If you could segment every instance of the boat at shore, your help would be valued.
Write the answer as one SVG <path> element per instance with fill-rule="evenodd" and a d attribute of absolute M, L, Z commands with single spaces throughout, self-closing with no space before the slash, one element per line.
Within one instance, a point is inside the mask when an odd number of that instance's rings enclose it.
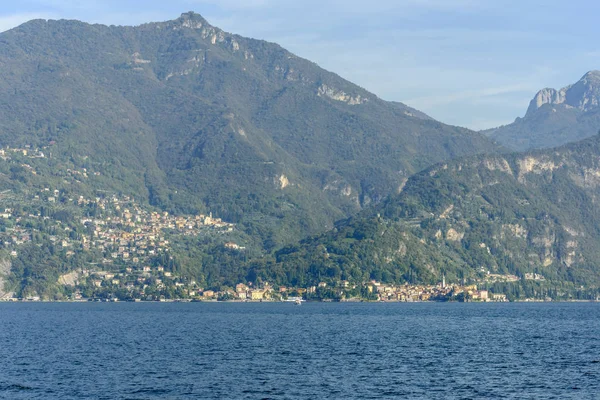
<path fill-rule="evenodd" d="M 286 302 L 290 302 L 295 304 L 296 305 L 301 305 L 305 300 L 304 301 L 301 297 L 297 297 L 293 296 L 295 297 L 289 297 L 283 301 Z"/>

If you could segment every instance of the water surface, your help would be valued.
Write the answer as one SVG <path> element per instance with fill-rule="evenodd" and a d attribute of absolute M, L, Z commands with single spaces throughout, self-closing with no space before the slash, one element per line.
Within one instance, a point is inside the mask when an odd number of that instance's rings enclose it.
<path fill-rule="evenodd" d="M 208 398 L 247 399 L 382 398 L 467 399 L 475 398 L 574 399 L 600 398 L 600 303 L 493 304 L 423 303 L 413 304 L 309 303 L 298 306 L 282 303 L 4 303 L 0 307 L 0 397 L 12 399 L 191 399 Z"/>

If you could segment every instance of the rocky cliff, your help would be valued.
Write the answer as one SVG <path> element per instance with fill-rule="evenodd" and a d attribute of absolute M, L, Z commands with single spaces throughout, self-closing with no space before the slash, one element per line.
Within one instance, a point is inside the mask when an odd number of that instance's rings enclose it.
<path fill-rule="evenodd" d="M 518 150 L 524 150 L 557 146 L 570 142 L 579 140 L 596 134 L 600 128 L 600 71 L 589 71 L 578 82 L 558 90 L 550 88 L 540 90 L 531 101 L 524 118 L 518 118 L 511 124 L 497 128 L 488 130 L 484 132 L 505 146 Z"/>
<path fill-rule="evenodd" d="M 595 70 L 587 73 L 576 83 L 558 90 L 550 88 L 543 89 L 539 91 L 530 103 L 526 116 L 532 114 L 545 104 L 556 105 L 564 104 L 565 106 L 575 108 L 584 112 L 596 109 L 600 106 L 600 71 Z"/>

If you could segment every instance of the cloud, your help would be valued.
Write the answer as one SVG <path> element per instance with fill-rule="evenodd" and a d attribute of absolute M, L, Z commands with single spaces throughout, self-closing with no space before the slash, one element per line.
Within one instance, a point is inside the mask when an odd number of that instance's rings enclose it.
<path fill-rule="evenodd" d="M 112 12 L 102 13 L 87 20 L 86 22 L 109 25 L 135 26 L 150 22 L 159 22 L 171 19 L 178 16 L 166 16 L 162 12 L 144 11 L 137 13 L 133 16 L 129 13 L 121 12 Z"/>
<path fill-rule="evenodd" d="M 593 58 L 600 58 L 600 50 L 597 50 L 593 51 L 589 51 L 584 53 L 585 58 L 586 57 Z"/>
<path fill-rule="evenodd" d="M 490 87 L 478 89 L 461 91 L 444 95 L 438 95 L 438 94 L 416 98 L 409 99 L 407 102 L 421 107 L 430 107 L 468 100 L 473 101 L 481 98 L 490 97 L 514 93 L 529 93 L 537 89 L 532 84 L 527 82 L 505 86 L 495 87 Z"/>
<path fill-rule="evenodd" d="M 222 10 L 232 11 L 241 10 L 270 8 L 289 4 L 293 2 L 289 0 L 280 0 L 276 2 L 272 0 L 185 0 L 184 3 L 191 5 L 200 5 L 198 6 L 208 5 L 217 7 Z"/>
<path fill-rule="evenodd" d="M 297 0 L 186 0 L 186 4 L 209 5 L 216 6 L 225 10 L 238 10 L 274 8 L 280 8 L 287 9 L 296 5 L 305 10 L 326 11 L 341 13 L 355 13 L 368 14 L 379 13 L 392 10 L 407 12 L 411 9 L 448 10 L 482 8 L 482 2 L 477 0 L 382 0 L 366 3 L 362 0 L 303 0 L 300 5 Z"/>
<path fill-rule="evenodd" d="M 336 7 L 342 12 L 346 13 L 350 12 L 364 14 L 370 14 L 394 11 L 405 15 L 412 12 L 435 11 L 452 11 L 457 10 L 462 11 L 466 10 L 479 9 L 483 7 L 483 2 L 475 0 L 400 0 L 374 1 L 367 3 L 362 0 L 330 0 L 328 1 L 320 1 L 319 3 Z"/>

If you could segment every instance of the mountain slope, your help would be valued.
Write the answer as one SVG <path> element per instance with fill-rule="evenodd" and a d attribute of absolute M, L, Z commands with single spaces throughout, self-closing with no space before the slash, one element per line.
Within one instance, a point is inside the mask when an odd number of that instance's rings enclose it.
<path fill-rule="evenodd" d="M 401 194 L 392 197 L 376 207 L 339 224 L 334 231 L 305 240 L 298 245 L 285 248 L 275 254 L 274 266 L 258 271 L 265 274 L 264 279 L 289 279 L 293 282 L 313 282 L 320 279 L 364 281 L 374 279 L 390 282 L 414 282 L 437 283 L 444 274 L 449 282 L 491 282 L 516 276 L 520 279 L 534 273 L 558 285 L 566 284 L 598 287 L 600 283 L 600 246 L 597 239 L 600 234 L 600 215 L 597 204 L 600 199 L 600 135 L 584 141 L 549 150 L 539 150 L 531 153 L 471 157 L 437 165 L 410 178 Z"/>
<path fill-rule="evenodd" d="M 436 162 L 463 155 L 494 151 L 498 147 L 485 137 L 467 130 L 444 125 L 402 104 L 385 102 L 363 89 L 271 43 L 232 35 L 212 26 L 198 14 L 186 13 L 176 20 L 131 27 L 91 25 L 75 21 L 33 21 L 0 35 L 0 121 L 0 142 L 4 145 L 42 147 L 52 143 L 52 157 L 69 159 L 81 166 L 93 166 L 100 174 L 89 179 L 88 190 L 115 190 L 174 212 L 211 211 L 229 221 L 242 223 L 247 231 L 262 238 L 267 247 L 331 227 L 333 222 L 398 191 L 408 176 Z"/>
<path fill-rule="evenodd" d="M 558 90 L 547 88 L 539 91 L 530 103 L 526 115 L 522 118 L 518 118 L 511 124 L 483 132 L 505 146 L 517 150 L 525 150 L 537 148 L 549 148 L 586 138 L 596 134 L 600 128 L 600 71 L 590 71 L 581 78 L 577 83 Z"/>

